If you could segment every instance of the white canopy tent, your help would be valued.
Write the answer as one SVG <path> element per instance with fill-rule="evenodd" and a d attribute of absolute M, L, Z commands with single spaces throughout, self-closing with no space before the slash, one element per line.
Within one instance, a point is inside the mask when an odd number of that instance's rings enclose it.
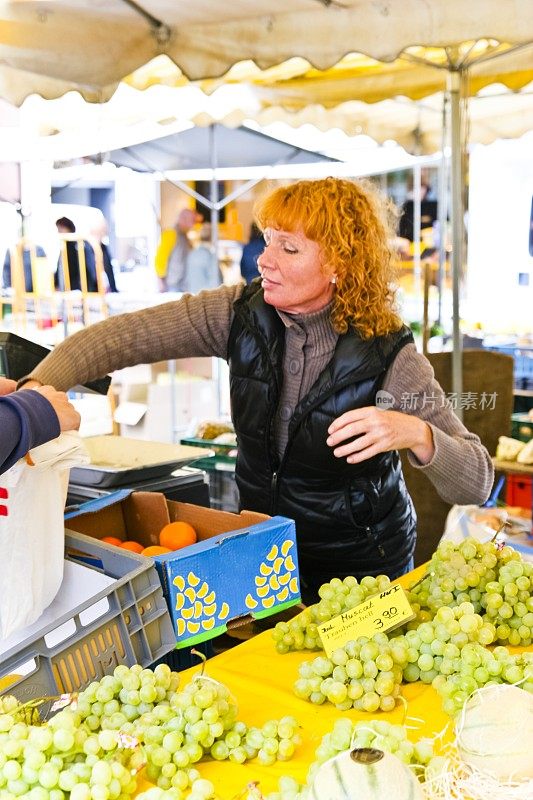
<path fill-rule="evenodd" d="M 395 142 L 409 153 L 428 156 L 442 149 L 443 134 L 442 127 L 444 92 L 439 92 L 419 100 L 401 96 L 372 103 L 349 99 L 330 107 L 314 101 L 314 92 L 308 104 L 302 94 L 297 106 L 285 107 L 283 98 L 272 91 L 266 101 L 261 88 L 248 84 L 224 84 L 208 95 L 198 85 L 173 86 L 156 84 L 142 90 L 123 82 L 109 101 L 103 104 L 87 103 L 76 91 L 50 101 L 34 94 L 25 100 L 19 112 L 10 105 L 10 117 L 0 129 L 0 161 L 22 161 L 29 157 L 64 161 L 92 153 L 137 143 L 192 126 L 204 126 L 219 122 L 230 128 L 252 122 L 264 128 L 275 124 L 281 135 L 283 127 L 297 129 L 305 125 L 316 130 L 320 151 L 335 145 L 349 151 L 352 137 L 364 134 L 379 144 Z M 533 129 L 533 83 L 514 93 L 502 84 L 490 85 L 468 100 L 468 139 L 470 143 L 488 144 L 499 138 L 516 138 Z M 317 133 L 338 129 L 336 136 L 323 137 L 323 145 Z M 287 129 L 287 136 L 296 136 Z M 327 153 L 340 158 L 338 153 Z"/>
<path fill-rule="evenodd" d="M 322 71 L 335 64 L 348 53 L 363 53 L 381 62 L 392 62 L 409 47 L 418 46 L 412 57 L 429 74 L 428 64 L 440 61 L 431 48 L 447 48 L 450 66 L 454 59 L 454 48 L 467 41 L 493 39 L 487 51 L 502 53 L 533 38 L 533 8 L 530 0 L 404 0 L 343 0 L 232 0 L 231 4 L 208 0 L 186 3 L 169 0 L 47 0 L 6 0 L 0 10 L 2 41 L 0 48 L 0 95 L 17 104 L 34 91 L 48 98 L 56 97 L 75 87 L 86 99 L 101 102 L 110 97 L 121 79 L 163 52 L 169 56 L 190 80 L 218 77 L 236 63 L 250 58 L 261 70 L 298 56 Z M 434 90 L 418 92 L 419 97 Z"/>

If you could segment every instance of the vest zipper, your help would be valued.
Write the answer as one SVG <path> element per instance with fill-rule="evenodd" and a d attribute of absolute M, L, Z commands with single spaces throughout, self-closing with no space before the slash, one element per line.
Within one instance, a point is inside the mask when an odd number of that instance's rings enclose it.
<path fill-rule="evenodd" d="M 270 515 L 272 516 L 276 514 L 277 498 L 277 492 L 278 480 L 279 472 L 273 471 L 271 479 L 271 504 Z"/>
<path fill-rule="evenodd" d="M 365 526 L 365 530 L 367 538 L 375 545 L 378 552 L 381 557 L 384 558 L 386 557 L 386 553 L 384 548 L 383 548 L 382 544 L 376 541 L 377 537 L 370 526 Z"/>

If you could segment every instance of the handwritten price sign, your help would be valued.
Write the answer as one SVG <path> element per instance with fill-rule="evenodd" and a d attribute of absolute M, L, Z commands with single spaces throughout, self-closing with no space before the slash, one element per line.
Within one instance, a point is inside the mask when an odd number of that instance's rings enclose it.
<path fill-rule="evenodd" d="M 369 598 L 363 603 L 339 615 L 328 622 L 318 626 L 318 630 L 324 649 L 329 658 L 334 649 L 344 646 L 348 641 L 355 640 L 361 636 L 371 637 L 378 632 L 387 632 L 413 619 L 415 615 L 408 601 L 403 588 L 399 585 L 393 585 L 388 590 Z"/>

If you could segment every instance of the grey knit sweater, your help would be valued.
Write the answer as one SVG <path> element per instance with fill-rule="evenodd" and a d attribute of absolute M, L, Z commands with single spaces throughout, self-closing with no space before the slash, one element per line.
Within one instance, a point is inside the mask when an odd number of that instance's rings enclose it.
<path fill-rule="evenodd" d="M 107 319 L 67 338 L 28 377 L 64 390 L 102 376 L 108 372 L 137 364 L 197 356 L 215 356 L 226 358 L 229 333 L 233 316 L 233 303 L 240 296 L 243 286 L 223 286 L 197 295 L 185 295 L 182 299 Z M 482 504 L 489 495 L 493 480 L 493 468 L 489 454 L 478 438 L 464 427 L 445 401 L 443 390 L 436 381 L 430 362 L 411 343 L 400 350 L 385 377 L 383 389 L 392 395 L 393 409 L 415 414 L 431 426 L 435 451 L 430 463 L 422 465 L 409 453 L 411 463 L 424 472 L 445 502 L 463 504 Z M 306 394 L 330 359 L 337 341 L 337 335 L 330 321 L 328 308 L 306 316 L 280 315 L 286 327 L 284 361 L 284 382 L 276 420 L 276 440 L 280 454 L 285 448 L 290 418 L 299 400 Z M 432 401 L 422 403 L 424 396 Z"/>

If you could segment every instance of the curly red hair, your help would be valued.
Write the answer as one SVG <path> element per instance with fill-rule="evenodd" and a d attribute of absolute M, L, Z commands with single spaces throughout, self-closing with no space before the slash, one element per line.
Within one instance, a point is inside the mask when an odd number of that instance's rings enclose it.
<path fill-rule="evenodd" d="M 322 268 L 336 276 L 336 289 L 333 302 L 332 321 L 337 331 L 344 334 L 351 326 L 365 339 L 390 333 L 400 328 L 402 324 L 395 307 L 395 296 L 391 241 L 394 236 L 395 213 L 392 203 L 382 200 L 370 184 L 343 179 L 328 178 L 319 180 L 301 181 L 275 189 L 258 201 L 253 211 L 262 230 L 268 227 L 289 231 L 302 230 L 306 237 L 318 243 L 322 249 Z"/>

